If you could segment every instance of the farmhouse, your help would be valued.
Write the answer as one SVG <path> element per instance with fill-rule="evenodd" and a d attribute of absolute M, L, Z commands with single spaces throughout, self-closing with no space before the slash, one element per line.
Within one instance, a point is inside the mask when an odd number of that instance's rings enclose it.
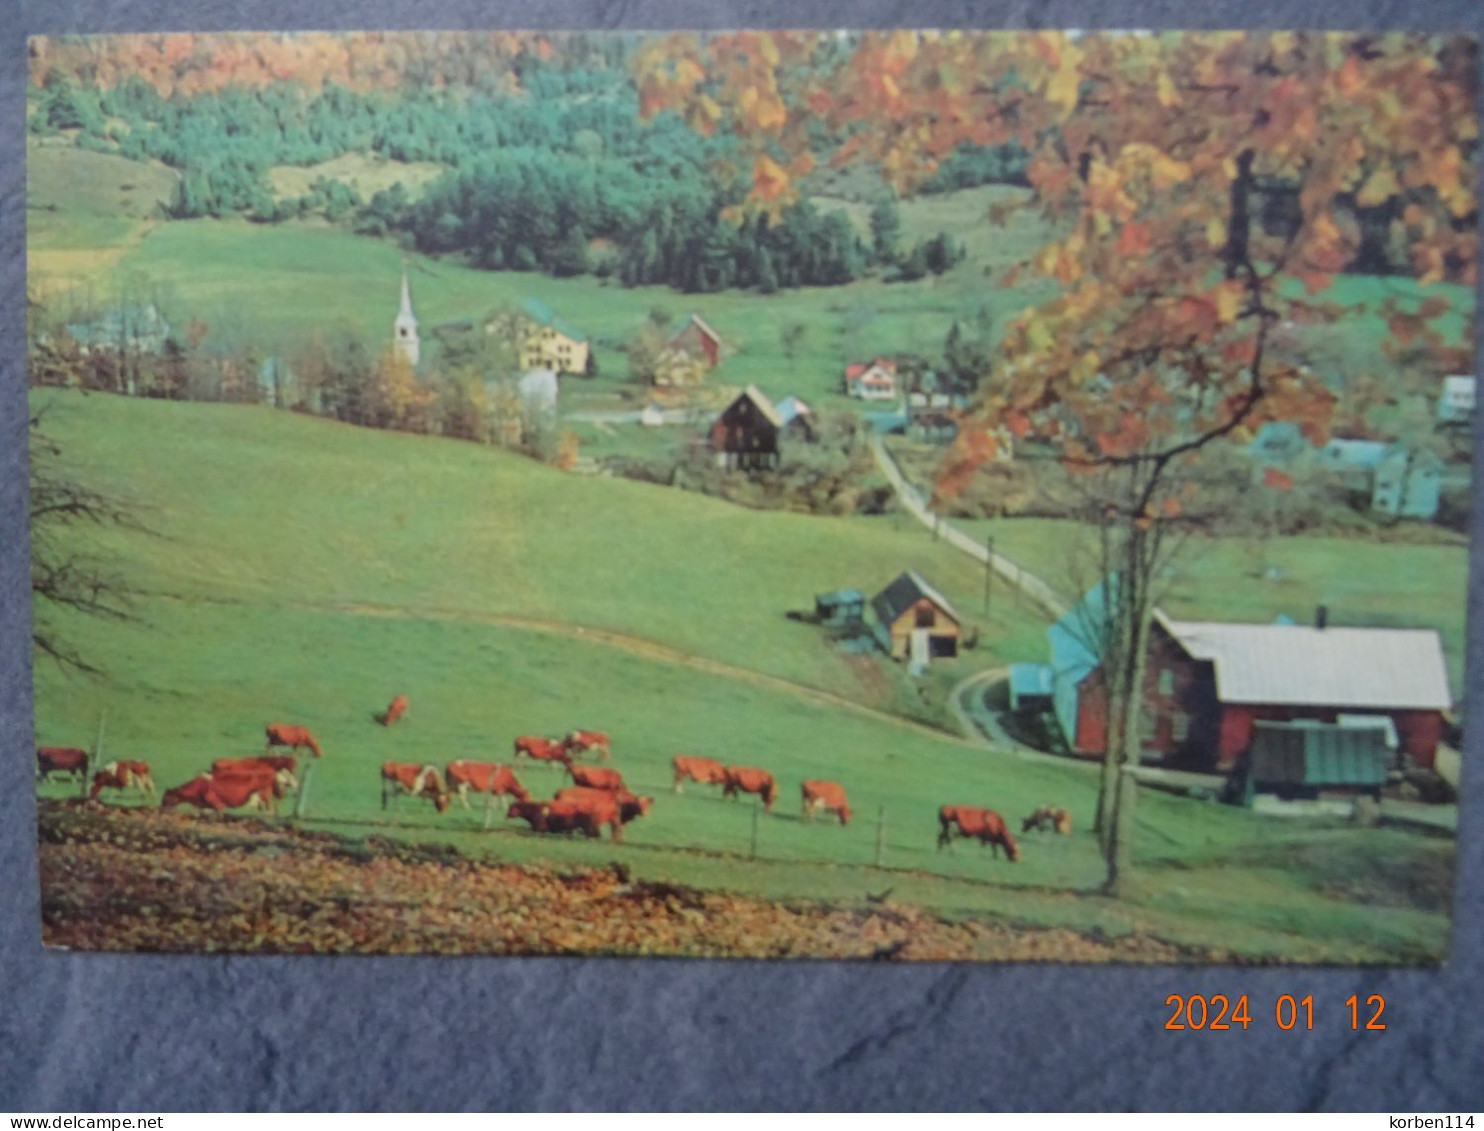
<path fill-rule="evenodd" d="M 779 461 L 778 440 L 784 426 L 783 417 L 771 400 L 754 385 L 749 385 L 716 419 L 710 428 L 710 445 L 715 455 L 718 468 L 748 470 L 775 467 Z"/>
<path fill-rule="evenodd" d="M 846 368 L 844 382 L 847 395 L 864 400 L 893 400 L 898 394 L 897 364 L 888 358 L 877 357 L 871 362 L 851 364 Z"/>
<path fill-rule="evenodd" d="M 561 373 L 583 373 L 588 366 L 590 347 L 587 336 L 562 320 L 546 304 L 529 297 L 522 304 L 520 337 L 518 353 L 520 366 L 525 370 L 548 369 Z"/>
<path fill-rule="evenodd" d="M 1155 610 L 1143 687 L 1143 759 L 1224 772 L 1242 765 L 1254 742 L 1258 723 L 1303 721 L 1336 726 L 1376 725 L 1391 728 L 1400 751 L 1418 765 L 1430 769 L 1443 731 L 1443 713 L 1452 705 L 1440 639 L 1436 631 L 1329 626 L 1323 609 L 1312 628 L 1285 619 L 1273 624 L 1177 621 Z M 1105 587 L 1099 584 L 1049 629 L 1051 707 L 1069 750 L 1081 756 L 1101 756 L 1108 743 L 1108 702 L 1101 657 L 1107 622 Z M 1018 665 L 1020 686 L 1032 705 L 1044 678 L 1036 665 Z"/>
<path fill-rule="evenodd" d="M 671 333 L 667 344 L 669 348 L 703 362 L 707 369 L 714 368 L 718 365 L 724 352 L 729 352 L 729 346 L 722 337 L 696 313 L 692 314 Z"/>
<path fill-rule="evenodd" d="M 870 600 L 877 638 L 883 648 L 895 659 L 899 660 L 956 656 L 962 634 L 962 618 L 944 596 L 926 581 L 917 571 L 908 569 Z"/>
<path fill-rule="evenodd" d="M 1254 481 L 1269 486 L 1292 487 L 1293 481 L 1288 472 L 1310 467 L 1326 471 L 1367 502 L 1373 512 L 1390 517 L 1432 520 L 1438 514 L 1444 471 L 1444 461 L 1433 452 L 1399 443 L 1357 439 L 1333 439 L 1318 450 L 1306 440 L 1298 426 L 1290 422 L 1269 422 L 1259 429 L 1247 450 L 1254 466 Z"/>

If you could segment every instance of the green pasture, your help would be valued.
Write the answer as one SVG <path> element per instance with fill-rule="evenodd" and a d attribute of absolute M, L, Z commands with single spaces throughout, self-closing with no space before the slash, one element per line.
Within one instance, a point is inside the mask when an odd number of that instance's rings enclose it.
<path fill-rule="evenodd" d="M 1441 633 L 1453 694 L 1462 697 L 1466 635 L 1468 547 L 1463 536 L 1438 535 L 1449 540 L 1422 544 L 1376 539 L 1324 536 L 1286 536 L 1261 540 L 1193 538 L 1173 561 L 1161 581 L 1160 605 L 1174 617 L 1265 623 L 1284 613 L 1300 623 L 1310 623 L 1318 604 L 1326 605 L 1332 625 L 1432 628 Z M 1068 597 L 1075 597 L 1093 571 L 1091 533 L 1066 520 L 1010 518 L 954 521 L 979 540 L 992 533 L 997 551 L 1039 576 Z"/>
<path fill-rule="evenodd" d="M 357 838 L 374 833 L 443 842 L 503 860 L 601 864 L 620 858 L 640 876 L 782 898 L 862 902 L 869 893 L 958 915 L 1161 937 L 1302 961 L 1436 960 L 1445 951 L 1453 842 L 1398 830 L 1283 823 L 1215 805 L 1147 793 L 1139 801 L 1134 896 L 1115 904 L 1093 894 L 1101 873 L 1088 826 L 1097 777 L 1090 766 L 997 753 L 861 705 L 915 694 L 889 664 L 867 679 L 809 628 L 781 616 L 820 589 L 858 580 L 870 589 L 907 563 L 922 569 L 966 609 L 974 608 L 980 578 L 969 563 L 894 519 L 843 520 L 742 510 L 701 496 L 619 480 L 572 476 L 478 445 L 360 430 L 264 409 L 35 394 L 32 409 L 51 403 L 44 426 L 78 476 L 129 498 L 155 535 L 118 534 L 78 541 L 78 548 L 107 554 L 143 595 L 133 624 L 66 618 L 58 627 L 108 678 L 69 677 L 45 660 L 35 669 L 38 742 L 90 746 L 103 719 L 105 757 L 147 758 L 162 789 L 195 775 L 217 757 L 256 752 L 268 721 L 309 724 L 326 748 L 310 783 L 309 826 Z M 441 817 L 419 800 L 382 815 L 377 770 L 383 760 L 505 759 L 517 734 L 559 734 L 575 726 L 610 731 L 618 768 L 657 804 L 624 845 L 538 837 L 458 808 Z M 1079 825 L 1073 838 L 1026 837 L 1024 859 L 1013 867 L 969 843 L 937 851 L 935 811 L 944 802 L 991 805 L 1013 820 L 1046 802 L 1069 805 Z M 669 759 L 681 752 L 771 768 L 783 786 L 775 812 L 758 814 L 755 860 L 752 801 L 723 803 L 704 787 L 669 793 Z M 962 673 L 1038 652 L 1042 623 L 1005 599 L 984 627 L 984 645 L 959 660 Z M 798 818 L 798 782 L 814 775 L 842 782 L 858 811 L 849 827 Z M 371 719 L 398 692 L 412 699 L 407 719 L 388 730 Z M 520 766 L 519 776 L 540 796 L 561 784 L 553 769 Z M 883 806 L 883 869 L 873 863 Z M 61 797 L 75 789 L 57 781 L 41 791 Z"/>

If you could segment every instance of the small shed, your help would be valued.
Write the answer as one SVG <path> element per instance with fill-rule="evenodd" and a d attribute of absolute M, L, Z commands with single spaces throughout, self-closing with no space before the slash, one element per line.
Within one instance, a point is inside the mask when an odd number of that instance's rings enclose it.
<path fill-rule="evenodd" d="M 865 595 L 858 589 L 843 589 L 817 595 L 815 601 L 816 614 L 824 625 L 834 627 L 860 623 L 864 617 Z"/>
<path fill-rule="evenodd" d="M 883 648 L 896 660 L 909 659 L 914 635 L 925 636 L 928 655 L 932 658 L 956 656 L 962 634 L 962 618 L 948 601 L 916 571 L 909 569 L 900 575 L 872 599 L 872 609 L 876 622 L 876 631 Z"/>
<path fill-rule="evenodd" d="M 1440 503 L 1444 465 L 1440 457 L 1428 451 L 1412 449 L 1400 444 L 1393 444 L 1375 464 L 1372 491 L 1372 510 L 1394 517 L 1430 520 L 1436 518 Z"/>
<path fill-rule="evenodd" d="M 1051 664 L 1029 663 L 1011 664 L 1009 679 L 1009 706 L 1012 711 L 1038 711 L 1050 708 L 1052 702 L 1054 673 Z"/>
<path fill-rule="evenodd" d="M 1444 378 L 1437 404 L 1437 422 L 1442 425 L 1467 425 L 1472 422 L 1476 400 L 1476 378 L 1471 375 L 1452 375 Z"/>
<path fill-rule="evenodd" d="M 813 409 L 799 397 L 790 395 L 777 403 L 778 412 L 783 421 L 784 430 L 790 437 L 810 442 L 815 439 L 816 418 Z"/>
<path fill-rule="evenodd" d="M 1305 720 L 1289 722 L 1258 722 L 1254 727 L 1250 759 L 1249 780 L 1251 790 L 1292 795 L 1312 795 L 1322 789 L 1378 793 L 1386 781 L 1394 756 L 1388 747 L 1385 726 L 1360 727 Z"/>
<path fill-rule="evenodd" d="M 749 385 L 715 420 L 710 431 L 710 441 L 718 466 L 727 469 L 751 470 L 775 467 L 779 461 L 778 440 L 784 424 L 782 417 L 771 400 L 754 385 Z"/>

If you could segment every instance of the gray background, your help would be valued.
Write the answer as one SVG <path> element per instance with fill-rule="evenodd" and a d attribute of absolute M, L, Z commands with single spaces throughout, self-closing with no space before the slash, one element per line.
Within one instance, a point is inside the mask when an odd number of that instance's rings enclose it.
<path fill-rule="evenodd" d="M 992 27 L 1385 27 L 1480 31 L 1484 10 L 1477 0 L 1284 4 L 1280 2 L 1140 3 L 805 2 L 480 4 L 455 0 L 326 3 L 321 0 L 26 0 L 20 13 L 0 1 L 1 266 L 4 288 L 0 320 L 0 786 L 0 1109 L 44 1112 L 214 1109 L 469 1110 L 521 1108 L 955 1108 L 1132 1110 L 1319 1109 L 1453 1112 L 1484 1108 L 1484 913 L 1484 777 L 1476 763 L 1466 774 L 1453 957 L 1442 971 L 985 966 L 605 960 L 171 958 L 42 953 L 39 941 L 32 775 L 24 503 L 23 142 L 26 33 L 319 28 L 613 28 L 949 25 Z M 1164 1032 L 1170 993 L 1249 993 L 1255 1020 L 1248 1032 Z M 1284 1033 L 1271 1023 L 1271 1002 L 1282 993 L 1315 995 L 1315 1031 Z M 1385 1033 L 1350 1032 L 1345 998 L 1377 991 L 1388 998 Z M 1471 698 L 1478 699 L 1484 674 L 1477 555 L 1471 608 Z M 1484 756 L 1484 734 L 1476 730 L 1465 760 Z"/>

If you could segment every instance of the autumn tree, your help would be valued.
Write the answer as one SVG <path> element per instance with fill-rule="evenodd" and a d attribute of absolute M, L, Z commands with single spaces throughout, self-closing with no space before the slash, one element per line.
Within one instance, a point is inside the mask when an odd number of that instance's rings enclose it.
<path fill-rule="evenodd" d="M 1293 420 L 1313 443 L 1325 439 L 1338 398 L 1330 384 L 1275 346 L 1275 327 L 1337 317 L 1325 291 L 1360 255 L 1364 231 L 1384 209 L 1388 249 L 1422 283 L 1475 280 L 1475 52 L 1470 40 L 1404 34 L 1200 33 L 1184 34 L 865 33 L 842 47 L 817 33 L 746 33 L 662 39 L 635 57 L 646 110 L 675 109 L 704 132 L 730 129 L 753 160 L 752 208 L 776 210 L 792 198 L 813 130 L 847 137 L 833 159 L 870 161 L 899 192 L 909 193 L 962 145 L 1019 145 L 1027 151 L 1028 202 L 1054 233 L 1021 272 L 1055 281 L 1055 296 L 1015 318 L 1003 334 L 996 371 L 939 479 L 940 494 L 960 490 L 994 453 L 996 427 L 1037 442 L 1088 483 L 1111 601 L 1103 653 L 1111 724 L 1098 810 L 1111 892 L 1119 893 L 1128 871 L 1125 789 L 1142 748 L 1140 707 L 1157 572 L 1194 504 L 1189 471 L 1209 447 L 1246 438 L 1265 420 Z M 1407 317 L 1424 323 L 1442 311 L 1410 310 Z"/>

